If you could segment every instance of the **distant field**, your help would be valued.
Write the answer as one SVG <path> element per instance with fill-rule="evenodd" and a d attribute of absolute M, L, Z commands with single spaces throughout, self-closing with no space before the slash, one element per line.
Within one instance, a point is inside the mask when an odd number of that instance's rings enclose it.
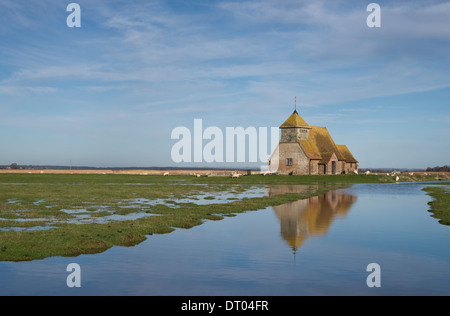
<path fill-rule="evenodd" d="M 220 170 L 152 170 L 142 169 L 124 170 L 102 169 L 72 169 L 74 170 L 66 169 L 0 169 L 0 173 L 16 173 L 39 174 L 120 174 L 143 175 L 163 175 L 168 172 L 171 175 L 197 175 L 195 174 L 204 175 L 230 175 L 231 173 L 238 172 L 245 175 L 248 171 Z M 259 174 L 259 171 L 253 171 L 254 174 Z"/>
<path fill-rule="evenodd" d="M 273 177 L 270 179 L 265 179 L 261 180 L 251 176 L 251 181 L 269 182 L 273 181 L 282 182 L 309 182 L 313 181 L 328 182 L 352 182 L 356 183 L 365 182 L 395 182 L 398 175 L 400 182 L 409 181 L 419 181 L 450 180 L 450 172 L 404 172 L 395 174 L 391 173 L 371 173 L 368 175 L 364 174 L 332 175 L 310 175 L 288 176 L 276 175 L 276 180 L 272 174 L 264 177 Z M 202 177 L 200 179 L 218 177 L 229 177 L 233 174 L 238 174 L 241 176 L 246 176 L 250 172 L 246 170 L 219 170 L 215 169 L 211 170 L 147 170 L 143 169 L 127 170 L 96 169 L 92 170 L 74 170 L 52 169 L 20 169 L 16 170 L 8 169 L 0 169 L 0 175 L 5 174 L 49 174 L 72 175 L 129 175 L 152 176 L 165 175 L 169 177 L 178 176 Z M 263 174 L 259 171 L 250 171 L 252 176 L 262 176 Z M 249 181 L 247 177 L 241 177 L 240 179 L 247 179 L 238 181 Z"/>

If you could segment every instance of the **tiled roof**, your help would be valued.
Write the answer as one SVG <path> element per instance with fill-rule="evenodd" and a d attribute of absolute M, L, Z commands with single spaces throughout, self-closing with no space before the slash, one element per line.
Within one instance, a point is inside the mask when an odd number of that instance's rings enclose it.
<path fill-rule="evenodd" d="M 280 128 L 293 127 L 309 127 L 309 126 L 300 116 L 297 112 L 296 109 L 291 116 L 280 126 Z"/>
<path fill-rule="evenodd" d="M 298 142 L 299 141 L 301 147 L 309 159 L 317 160 L 321 160 L 322 158 L 322 156 L 319 150 L 315 144 L 315 143 L 310 140 L 300 140 L 299 138 Z"/>
<path fill-rule="evenodd" d="M 346 145 L 336 145 L 338 149 L 344 157 L 346 162 L 349 163 L 358 163 L 358 162 L 354 157 L 349 150 Z"/>
<path fill-rule="evenodd" d="M 320 127 L 312 126 L 310 133 L 310 139 L 309 142 L 313 143 L 308 146 L 316 148 L 319 153 L 320 153 L 321 159 L 320 163 L 328 163 L 334 153 L 339 161 L 345 161 L 345 158 L 338 149 L 328 131 L 325 127 Z"/>

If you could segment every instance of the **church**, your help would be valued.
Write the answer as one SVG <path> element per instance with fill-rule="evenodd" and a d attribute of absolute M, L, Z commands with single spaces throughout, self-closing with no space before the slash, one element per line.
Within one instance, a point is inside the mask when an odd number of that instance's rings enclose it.
<path fill-rule="evenodd" d="M 311 126 L 306 123 L 296 110 L 280 127 L 281 133 L 281 138 L 278 145 L 272 154 L 269 159 L 269 171 L 273 173 L 284 174 L 312 175 L 321 174 L 334 174 L 357 173 L 358 167 L 358 162 L 353 156 L 346 145 L 336 145 L 333 140 L 326 127 Z"/>

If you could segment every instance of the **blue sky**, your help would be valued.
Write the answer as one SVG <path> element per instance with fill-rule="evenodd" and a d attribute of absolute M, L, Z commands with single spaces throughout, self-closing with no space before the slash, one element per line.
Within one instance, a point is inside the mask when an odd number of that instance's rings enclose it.
<path fill-rule="evenodd" d="M 280 0 L 240 1 L 124 1 L 120 0 L 74 1 L 81 6 L 81 28 L 69 28 L 66 24 L 68 0 L 0 0 L 0 166 L 15 163 L 109 167 L 177 166 L 171 160 L 171 149 L 176 141 L 171 139 L 171 131 L 180 125 L 193 129 L 194 118 L 202 118 L 204 127 L 263 127 L 280 126 L 292 112 L 296 95 L 298 112 L 311 125 L 326 126 L 337 144 L 346 144 L 363 167 L 425 168 L 449 163 L 450 103 L 450 1 L 377 1 L 381 8 L 381 28 L 369 28 L 366 24 L 368 1 Z M 239 162 L 226 166 L 239 167 Z M 202 165 L 216 167 L 221 164 Z"/>

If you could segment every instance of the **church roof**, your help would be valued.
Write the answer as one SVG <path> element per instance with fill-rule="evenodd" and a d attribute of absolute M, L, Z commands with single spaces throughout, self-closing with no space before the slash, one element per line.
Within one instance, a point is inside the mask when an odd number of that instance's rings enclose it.
<path fill-rule="evenodd" d="M 346 145 L 336 145 L 338 149 L 344 157 L 346 162 L 349 163 L 358 163 L 358 162 L 354 157 L 349 150 Z"/>
<path fill-rule="evenodd" d="M 300 116 L 296 110 L 292 113 L 292 114 L 280 127 L 280 128 L 299 127 L 309 127 L 309 126 Z"/>
<path fill-rule="evenodd" d="M 309 159 L 317 160 L 321 160 L 322 158 L 320 151 L 314 142 L 310 140 L 300 140 L 299 138 L 299 142 L 301 146 L 301 147 Z"/>
<path fill-rule="evenodd" d="M 320 163 L 328 163 L 334 153 L 339 161 L 345 161 L 345 158 L 339 150 L 333 140 L 326 127 L 322 127 L 312 126 L 311 128 L 309 140 L 299 141 L 305 151 L 309 151 L 311 156 L 310 159 L 316 159 L 318 153 L 321 159 Z M 310 148 L 314 150 L 314 152 L 310 152 Z M 308 141 L 311 144 L 307 144 Z"/>

